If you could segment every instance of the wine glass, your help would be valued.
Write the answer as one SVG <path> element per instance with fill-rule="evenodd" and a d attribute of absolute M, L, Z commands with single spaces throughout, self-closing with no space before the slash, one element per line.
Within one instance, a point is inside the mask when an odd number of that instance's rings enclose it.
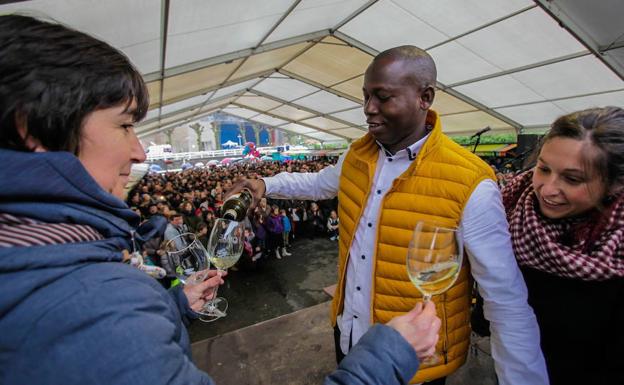
<path fill-rule="evenodd" d="M 216 267 L 218 271 L 225 271 L 236 263 L 240 257 L 244 249 L 244 242 L 243 238 L 244 228 L 244 223 L 228 219 L 220 218 L 215 221 L 208 243 L 208 257 L 211 263 Z M 199 313 L 201 314 L 200 320 L 207 322 L 226 316 L 226 312 L 228 307 L 228 303 L 226 299 L 222 297 L 217 297 L 205 304 Z M 217 290 L 215 289 L 215 297 Z"/>
<path fill-rule="evenodd" d="M 442 226 L 438 224 L 420 221 L 416 224 L 408 250 L 406 263 L 408 276 L 417 289 L 422 293 L 424 302 L 430 301 L 433 295 L 444 293 L 454 284 L 461 268 L 463 253 L 463 241 L 457 228 Z M 424 364 L 432 365 L 438 362 L 440 353 L 436 350 L 433 356 L 423 361 Z"/>
<path fill-rule="evenodd" d="M 192 233 L 183 233 L 165 242 L 163 247 L 166 257 L 168 265 L 168 270 L 172 271 L 183 284 L 196 284 L 205 280 L 207 276 L 207 271 L 209 267 L 208 254 L 206 250 L 200 242 L 196 235 Z"/>

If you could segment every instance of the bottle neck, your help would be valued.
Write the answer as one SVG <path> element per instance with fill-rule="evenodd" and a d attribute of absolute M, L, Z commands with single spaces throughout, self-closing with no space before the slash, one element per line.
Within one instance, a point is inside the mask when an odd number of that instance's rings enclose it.
<path fill-rule="evenodd" d="M 237 214 L 235 210 L 233 209 L 229 209 L 224 212 L 222 217 L 225 219 L 232 220 L 236 220 Z"/>

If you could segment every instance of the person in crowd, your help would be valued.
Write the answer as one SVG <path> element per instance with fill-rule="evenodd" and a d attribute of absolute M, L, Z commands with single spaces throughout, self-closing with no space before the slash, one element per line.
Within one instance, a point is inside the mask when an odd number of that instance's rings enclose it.
<path fill-rule="evenodd" d="M 207 225 L 208 233 L 209 235 L 213 228 L 216 220 L 214 213 L 211 209 L 206 209 L 208 210 L 203 211 L 203 220 Z"/>
<path fill-rule="evenodd" d="M 162 215 L 159 211 L 158 206 L 156 202 L 150 202 L 149 204 L 148 202 L 147 209 L 146 218 L 148 218 L 148 219 L 154 216 L 158 215 L 162 216 Z"/>
<path fill-rule="evenodd" d="M 309 209 L 307 213 L 308 237 L 313 238 L 325 235 L 326 233 L 326 221 L 324 220 L 324 216 L 317 202 L 311 202 Z"/>
<path fill-rule="evenodd" d="M 202 245 L 206 248 L 208 247 L 209 235 L 210 235 L 208 231 L 208 225 L 204 222 L 203 221 L 199 223 L 196 234 L 197 238 Z"/>
<path fill-rule="evenodd" d="M 283 228 L 282 219 L 280 215 L 278 206 L 274 205 L 271 208 L 271 214 L 266 219 L 267 238 L 266 247 L 267 255 L 275 255 L 276 259 L 281 259 L 283 256 L 288 256 L 292 254 L 288 253 L 284 253 L 283 240 L 282 236 Z"/>
<path fill-rule="evenodd" d="M 261 256 L 261 250 L 258 244 L 258 240 L 250 227 L 245 227 L 243 234 L 244 248 L 242 255 L 237 264 L 242 266 L 247 269 L 254 269 L 257 265 L 257 261 Z"/>
<path fill-rule="evenodd" d="M 164 221 L 157 218 L 149 227 L 136 228 L 139 219 L 122 200 L 132 164 L 143 162 L 146 156 L 132 127 L 146 115 L 149 103 L 147 89 L 141 76 L 124 55 L 104 42 L 64 26 L 18 15 L 0 15 L 0 163 L 13 165 L 21 170 L 18 174 L 6 167 L 0 169 L 0 248 L 1 330 L 11 332 L 0 335 L 0 382 L 8 384 L 34 383 L 73 384 L 212 384 L 210 377 L 196 368 L 191 359 L 191 350 L 185 325 L 224 282 L 214 269 L 202 283 L 174 288 L 168 292 L 149 276 L 121 260 L 137 251 L 135 246 L 149 238 Z M 327 378 L 326 384 L 404 383 L 417 369 L 419 360 L 433 353 L 440 325 L 433 304 L 415 306 L 410 313 L 373 328 L 338 369 Z"/>
<path fill-rule="evenodd" d="M 137 192 L 136 192 L 132 194 L 129 199 L 128 205 L 132 207 L 139 207 L 141 203 L 141 198 L 139 193 Z"/>
<path fill-rule="evenodd" d="M 261 256 L 263 255 L 266 257 L 270 256 L 266 253 L 267 249 L 267 240 L 268 236 L 266 227 L 264 222 L 265 220 L 264 216 L 259 212 L 256 211 L 252 220 L 252 229 L 258 242 L 258 244 L 261 250 Z"/>
<path fill-rule="evenodd" d="M 293 208 L 293 216 L 296 215 L 299 219 L 296 225 L 295 230 L 295 236 L 302 240 L 308 228 L 308 218 L 306 206 L 306 202 L 302 200 L 295 200 Z"/>
<path fill-rule="evenodd" d="M 271 215 L 272 209 L 270 205 L 268 205 L 268 203 L 267 199 L 263 197 L 264 198 L 261 198 L 257 206 L 257 212 L 258 212 L 263 216 L 265 220 Z"/>
<path fill-rule="evenodd" d="M 503 188 L 503 199 L 509 221 L 514 251 L 527 285 L 529 302 L 535 311 L 540 329 L 541 345 L 545 357 L 551 384 L 624 384 L 624 328 L 624 181 L 624 109 L 616 107 L 589 109 L 568 114 L 557 119 L 542 140 L 534 168 L 518 175 Z"/>
<path fill-rule="evenodd" d="M 135 214 L 139 216 L 139 223 L 143 222 L 143 217 L 140 209 L 136 207 L 131 207 L 131 209 Z"/>
<path fill-rule="evenodd" d="M 182 214 L 175 211 L 171 211 L 168 218 L 169 222 L 167 225 L 164 235 L 164 241 L 170 241 L 174 242 L 176 250 L 182 250 L 186 245 L 186 239 L 182 235 L 190 232 L 184 223 Z"/>
<path fill-rule="evenodd" d="M 332 210 L 328 219 L 327 224 L 327 230 L 329 234 L 330 238 L 330 240 L 335 241 L 339 239 L 339 221 L 336 210 Z"/>
<path fill-rule="evenodd" d="M 478 283 L 480 292 L 484 299 L 485 313 L 490 322 L 492 351 L 500 384 L 548 384 L 548 378 L 540 346 L 539 331 L 534 313 L 527 302 L 527 290 L 514 256 L 501 196 L 491 168 L 475 155 L 462 148 L 443 134 L 439 115 L 430 108 L 434 100 L 436 81 L 435 62 L 425 51 L 412 46 L 401 46 L 384 51 L 375 57 L 365 72 L 363 90 L 368 134 L 351 144 L 349 150 L 340 157 L 336 165 L 315 173 L 282 173 L 274 177 L 239 182 L 228 194 L 247 188 L 253 191 L 255 202 L 262 196 L 314 200 L 338 197 L 340 223 L 339 262 L 339 281 L 331 312 L 336 334 L 336 353 L 339 361 L 370 327 L 372 322 L 385 322 L 392 316 L 406 311 L 423 297 L 410 282 L 405 267 L 406 250 L 418 220 L 434 221 L 448 227 L 460 227 L 468 263 L 464 263 L 456 281 L 447 293 L 432 297 L 442 314 L 444 327 L 440 338 L 442 351 L 437 364 L 423 367 L 412 381 L 442 384 L 445 376 L 453 372 L 465 362 L 470 339 L 469 315 L 471 295 L 470 272 Z"/>
<path fill-rule="evenodd" d="M 286 249 L 290 246 L 290 235 L 292 228 L 291 223 L 292 223 L 287 213 L 286 209 L 282 209 L 279 210 L 282 221 L 283 228 L 282 237 L 282 243 L 283 247 L 282 250 L 282 254 L 288 256 L 292 254 Z"/>
<path fill-rule="evenodd" d="M 262 248 L 259 240 L 254 233 L 251 228 L 247 228 L 247 233 L 245 234 L 246 240 L 250 244 L 251 248 L 251 262 L 255 262 L 262 257 Z"/>
<path fill-rule="evenodd" d="M 183 215 L 183 221 L 185 225 L 189 231 L 194 232 L 198 231 L 200 225 L 203 221 L 201 217 L 196 215 L 195 211 L 195 207 L 191 201 L 186 201 L 182 203 L 180 208 Z"/>
<path fill-rule="evenodd" d="M 287 215 L 292 219 L 291 222 L 291 229 L 289 237 L 289 244 L 295 240 L 296 238 L 296 234 L 298 233 L 301 219 L 300 218 L 297 212 L 296 207 L 292 204 L 292 200 L 290 205 L 289 206 L 286 210 L 287 210 Z"/>

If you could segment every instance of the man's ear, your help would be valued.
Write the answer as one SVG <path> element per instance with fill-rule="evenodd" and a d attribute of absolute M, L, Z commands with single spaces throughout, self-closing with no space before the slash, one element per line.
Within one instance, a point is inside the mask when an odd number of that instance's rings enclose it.
<path fill-rule="evenodd" d="M 429 110 L 432 105 L 434 100 L 435 94 L 435 89 L 434 87 L 429 85 L 425 87 L 421 93 L 420 102 L 420 108 L 424 110 Z"/>
<path fill-rule="evenodd" d="M 15 122 L 18 134 L 22 138 L 25 147 L 29 150 L 33 152 L 45 152 L 48 150 L 40 143 L 39 139 L 35 138 L 29 134 L 28 130 L 27 117 L 24 113 L 19 112 L 15 114 Z"/>

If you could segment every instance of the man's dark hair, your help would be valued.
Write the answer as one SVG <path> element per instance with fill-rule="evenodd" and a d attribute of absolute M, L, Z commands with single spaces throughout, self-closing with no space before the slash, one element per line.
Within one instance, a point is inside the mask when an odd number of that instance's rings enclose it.
<path fill-rule="evenodd" d="M 26 127 L 26 135 L 38 140 L 49 151 L 68 151 L 78 155 L 81 130 L 85 117 L 93 111 L 126 104 L 126 112 L 131 113 L 135 121 L 140 121 L 146 114 L 150 102 L 144 80 L 126 56 L 110 45 L 81 32 L 76 31 L 62 25 L 51 23 L 20 15 L 2 15 L 0 19 L 0 147 L 24 151 L 30 151 L 18 129 L 22 125 Z M 132 101 L 136 101 L 136 109 L 130 110 Z"/>

